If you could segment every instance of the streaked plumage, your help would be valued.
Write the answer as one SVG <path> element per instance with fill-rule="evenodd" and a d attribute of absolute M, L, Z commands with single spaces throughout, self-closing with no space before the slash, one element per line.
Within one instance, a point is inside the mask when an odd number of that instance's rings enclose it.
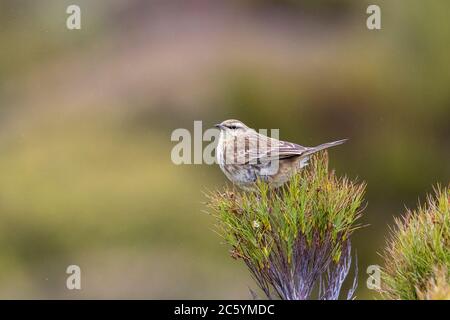
<path fill-rule="evenodd" d="M 220 129 L 220 134 L 216 154 L 217 162 L 224 173 L 231 181 L 242 189 L 250 191 L 254 190 L 256 181 L 261 180 L 267 182 L 271 188 L 276 188 L 282 186 L 298 170 L 306 166 L 310 156 L 315 152 L 344 143 L 347 140 L 341 140 L 323 144 L 315 147 L 306 147 L 293 143 L 279 140 L 268 137 L 258 133 L 241 122 L 237 120 L 227 120 L 215 126 Z"/>

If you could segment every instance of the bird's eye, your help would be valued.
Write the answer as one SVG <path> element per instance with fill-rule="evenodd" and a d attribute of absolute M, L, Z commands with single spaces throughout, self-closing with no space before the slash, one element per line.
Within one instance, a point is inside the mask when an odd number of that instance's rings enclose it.
<path fill-rule="evenodd" d="M 237 126 L 234 125 L 230 125 L 228 128 L 233 130 L 238 128 L 237 127 Z"/>

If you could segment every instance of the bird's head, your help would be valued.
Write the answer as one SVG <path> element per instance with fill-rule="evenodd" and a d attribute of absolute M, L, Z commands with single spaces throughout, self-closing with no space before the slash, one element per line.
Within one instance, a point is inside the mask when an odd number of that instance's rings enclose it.
<path fill-rule="evenodd" d="M 240 121 L 233 119 L 229 119 L 231 120 L 226 120 L 220 123 L 215 125 L 221 132 L 227 135 L 230 135 L 235 136 L 245 132 L 250 129 L 250 128 Z"/>

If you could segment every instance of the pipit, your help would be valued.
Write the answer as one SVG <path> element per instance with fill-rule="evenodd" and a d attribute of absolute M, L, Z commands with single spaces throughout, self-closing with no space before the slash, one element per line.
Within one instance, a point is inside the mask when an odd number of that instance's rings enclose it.
<path fill-rule="evenodd" d="M 230 181 L 242 189 L 248 191 L 254 191 L 256 188 L 256 181 L 262 181 L 268 183 L 270 188 L 277 188 L 289 181 L 290 177 L 302 168 L 306 166 L 311 155 L 319 151 L 344 143 L 347 139 L 322 144 L 315 147 L 306 147 L 293 143 L 274 139 L 258 133 L 240 121 L 231 119 L 225 121 L 215 126 L 220 129 L 220 134 L 216 151 L 216 155 L 217 161 L 221 169 Z"/>

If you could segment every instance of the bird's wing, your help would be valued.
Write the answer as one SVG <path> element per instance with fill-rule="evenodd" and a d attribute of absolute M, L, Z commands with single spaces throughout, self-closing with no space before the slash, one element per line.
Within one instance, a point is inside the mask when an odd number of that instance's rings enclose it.
<path fill-rule="evenodd" d="M 244 164 L 251 163 L 259 163 L 301 155 L 310 149 L 294 143 L 279 140 L 265 136 L 254 131 L 247 134 L 241 143 L 241 147 L 236 148 L 237 154 L 237 161 Z"/>

